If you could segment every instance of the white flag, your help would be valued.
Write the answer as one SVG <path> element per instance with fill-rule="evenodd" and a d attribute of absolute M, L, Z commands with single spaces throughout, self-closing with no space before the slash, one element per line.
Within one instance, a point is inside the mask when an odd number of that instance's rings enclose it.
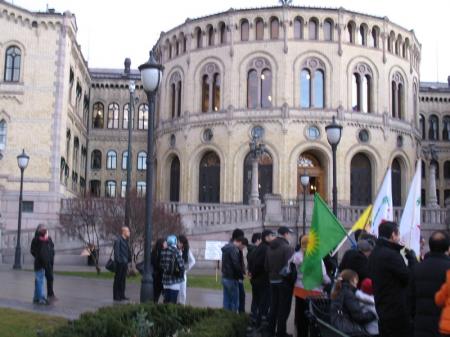
<path fill-rule="evenodd" d="M 371 220 L 371 234 L 378 236 L 378 228 L 381 222 L 386 221 L 393 221 L 393 213 L 392 194 L 391 167 L 387 171 L 377 196 L 373 205 Z"/>
<path fill-rule="evenodd" d="M 416 167 L 416 171 L 412 181 L 407 200 L 405 205 L 400 223 L 400 230 L 401 242 L 408 248 L 414 250 L 417 256 L 420 256 L 420 237 L 421 233 L 420 229 L 421 221 L 421 164 L 419 160 Z"/>

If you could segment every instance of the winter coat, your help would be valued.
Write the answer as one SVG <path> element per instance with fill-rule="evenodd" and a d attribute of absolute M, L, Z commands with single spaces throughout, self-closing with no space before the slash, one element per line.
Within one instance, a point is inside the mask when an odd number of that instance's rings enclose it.
<path fill-rule="evenodd" d="M 406 265 L 404 260 L 399 251 L 403 248 L 400 244 L 393 243 L 383 238 L 378 238 L 376 245 L 369 258 L 369 275 L 373 282 L 374 296 L 375 297 L 376 309 L 381 321 L 385 320 L 391 320 L 400 319 L 403 321 L 407 320 L 409 316 L 408 299 L 408 285 L 410 277 L 410 271 Z"/>
<path fill-rule="evenodd" d="M 349 283 L 344 281 L 337 297 L 337 298 L 331 301 L 330 312 L 331 324 L 340 331 L 350 336 L 362 336 L 366 334 L 366 331 L 364 325 L 376 319 L 376 315 L 372 312 L 364 312 L 360 303 L 355 294 L 355 290 Z"/>
<path fill-rule="evenodd" d="M 184 281 L 185 267 L 183 259 L 181 253 L 177 247 L 173 246 L 169 246 L 168 248 L 161 251 L 160 264 L 160 268 L 163 272 L 162 277 L 162 282 L 164 286 L 170 286 L 176 284 L 182 283 Z"/>
<path fill-rule="evenodd" d="M 368 323 L 364 326 L 366 330 L 369 334 L 374 336 L 379 334 L 378 317 L 375 306 L 375 300 L 373 295 L 370 295 L 365 293 L 360 290 L 358 290 L 354 293 L 360 302 L 362 309 L 363 312 L 371 312 L 375 314 L 376 315 L 376 319 Z"/>
<path fill-rule="evenodd" d="M 127 264 L 131 262 L 131 252 L 130 250 L 128 240 L 124 239 L 120 234 L 115 241 L 114 244 L 114 260 L 116 263 L 123 264 Z"/>
<path fill-rule="evenodd" d="M 282 237 L 278 237 L 269 243 L 270 245 L 266 255 L 265 264 L 265 269 L 269 276 L 270 283 L 278 283 L 282 282 L 282 277 L 280 274 L 281 269 L 286 266 L 289 260 L 294 254 L 294 249 L 290 246 L 288 241 Z"/>
<path fill-rule="evenodd" d="M 265 261 L 268 249 L 269 249 L 269 244 L 265 242 L 261 242 L 256 248 L 252 250 L 252 252 L 248 254 L 247 258 L 248 262 L 248 270 L 251 275 L 251 280 L 264 280 L 268 281 L 268 274 L 265 270 Z"/>
<path fill-rule="evenodd" d="M 446 273 L 450 268 L 450 258 L 441 253 L 430 252 L 426 256 L 424 261 L 414 266 L 411 288 L 411 293 L 412 315 L 414 318 L 414 337 L 440 337 L 438 326 L 441 309 L 434 304 L 434 294 L 440 289 L 441 285 L 445 283 Z"/>
<path fill-rule="evenodd" d="M 238 248 L 231 242 L 222 247 L 222 276 L 223 278 L 236 280 L 243 279 L 243 271 L 241 262 L 240 257 L 240 252 Z"/>
<path fill-rule="evenodd" d="M 443 284 L 440 289 L 435 295 L 435 301 L 436 305 L 443 308 L 441 314 L 439 322 L 439 331 L 443 334 L 450 334 L 450 269 L 446 274 L 446 280 Z"/>
<path fill-rule="evenodd" d="M 369 277 L 368 263 L 368 259 L 362 252 L 357 249 L 351 249 L 346 251 L 339 266 L 339 271 L 347 269 L 351 269 L 357 273 L 359 278 L 359 282 L 362 282 L 365 278 Z"/>
<path fill-rule="evenodd" d="M 49 269 L 51 264 L 52 255 L 48 239 L 44 239 L 41 237 L 35 237 L 32 241 L 30 251 L 34 258 L 34 270 L 37 271 L 43 269 Z"/>

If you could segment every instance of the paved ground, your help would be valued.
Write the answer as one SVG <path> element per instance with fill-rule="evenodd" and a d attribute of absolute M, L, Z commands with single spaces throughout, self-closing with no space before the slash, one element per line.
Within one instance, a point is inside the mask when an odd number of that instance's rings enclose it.
<path fill-rule="evenodd" d="M 55 275 L 55 293 L 59 300 L 53 304 L 48 306 L 33 305 L 32 300 L 34 285 L 34 274 L 29 271 L 16 271 L 11 269 L 12 266 L 0 265 L 0 307 L 5 307 L 42 313 L 51 315 L 60 316 L 70 319 L 77 319 L 81 313 L 87 311 L 94 311 L 100 307 L 121 304 L 115 304 L 112 300 L 112 280 L 99 280 L 77 277 Z M 207 307 L 220 308 L 222 305 L 222 291 L 193 288 L 188 288 L 188 304 L 197 307 Z M 140 283 L 129 283 L 127 286 L 127 296 L 134 302 L 139 302 Z M 291 310 L 291 316 L 288 323 L 288 328 L 292 334 L 293 328 L 293 310 Z M 251 295 L 247 293 L 246 302 L 248 312 L 251 300 Z"/>

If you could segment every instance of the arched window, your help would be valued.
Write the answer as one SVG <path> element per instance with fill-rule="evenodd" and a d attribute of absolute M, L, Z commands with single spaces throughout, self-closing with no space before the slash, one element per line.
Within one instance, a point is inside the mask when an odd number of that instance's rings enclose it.
<path fill-rule="evenodd" d="M 240 26 L 241 32 L 241 41 L 248 41 L 249 39 L 249 23 L 247 19 L 243 19 L 241 22 L 241 28 Z"/>
<path fill-rule="evenodd" d="M 403 77 L 400 73 L 396 72 L 393 76 L 391 86 L 392 116 L 394 118 L 404 119 L 404 102 L 405 98 L 404 91 L 404 81 Z"/>
<path fill-rule="evenodd" d="M 109 169 L 116 169 L 117 167 L 117 154 L 115 151 L 111 150 L 107 152 L 107 163 L 106 168 Z"/>
<path fill-rule="evenodd" d="M 201 104 L 202 112 L 220 111 L 221 107 L 221 85 L 220 68 L 214 63 L 207 63 L 202 69 L 201 73 L 202 77 L 201 76 L 202 81 L 201 86 L 202 90 L 201 99 Z"/>
<path fill-rule="evenodd" d="M 182 41 L 183 46 L 182 50 L 184 54 L 187 50 L 187 36 L 184 35 L 184 33 L 182 33 L 182 39 L 183 43 Z"/>
<path fill-rule="evenodd" d="M 119 127 L 119 105 L 116 103 L 110 103 L 108 107 L 108 121 L 107 128 L 111 129 L 115 129 Z"/>
<path fill-rule="evenodd" d="M 147 154 L 145 151 L 141 151 L 138 153 L 137 160 L 137 170 L 142 171 L 147 169 L 146 159 L 147 161 Z"/>
<path fill-rule="evenodd" d="M 300 73 L 300 106 L 303 108 L 325 108 L 325 67 L 324 63 L 320 60 L 316 58 L 308 58 L 304 63 L 302 69 Z"/>
<path fill-rule="evenodd" d="M 422 140 L 425 140 L 426 138 L 426 134 L 425 119 L 423 115 L 421 114 L 420 113 L 419 120 L 419 127 L 421 132 L 421 136 Z"/>
<path fill-rule="evenodd" d="M 396 40 L 395 47 L 395 54 L 399 56 L 400 56 L 401 51 L 402 47 L 402 36 L 399 34 Z"/>
<path fill-rule="evenodd" d="M 367 46 L 367 35 L 368 29 L 366 25 L 365 24 L 361 24 L 363 25 L 360 25 L 359 34 L 360 32 L 360 44 L 363 46 Z"/>
<path fill-rule="evenodd" d="M 431 115 L 429 118 L 429 133 L 428 131 L 429 140 L 438 140 L 439 130 L 439 121 L 437 116 L 435 115 Z"/>
<path fill-rule="evenodd" d="M 172 160 L 171 162 L 170 171 L 170 199 L 168 199 L 172 202 L 178 202 L 180 199 L 180 163 L 179 159 L 176 155 Z"/>
<path fill-rule="evenodd" d="M 444 116 L 443 121 L 443 127 L 442 140 L 445 141 L 450 141 L 450 116 Z"/>
<path fill-rule="evenodd" d="M 304 35 L 303 34 L 304 26 L 304 22 L 303 18 L 300 17 L 296 17 L 294 20 L 294 39 L 303 39 Z"/>
<path fill-rule="evenodd" d="M 182 89 L 182 85 L 181 76 L 179 72 L 177 71 L 171 75 L 169 82 L 170 86 L 170 101 L 171 115 L 172 119 L 181 116 L 181 109 Z"/>
<path fill-rule="evenodd" d="M 92 197 L 100 197 L 101 185 L 101 181 L 99 180 L 90 180 L 90 193 Z"/>
<path fill-rule="evenodd" d="M 105 197 L 110 198 L 115 198 L 116 196 L 116 182 L 112 180 L 109 180 L 105 182 Z"/>
<path fill-rule="evenodd" d="M 318 22 L 317 18 L 311 18 L 308 23 L 308 36 L 309 40 L 317 40 L 318 38 Z"/>
<path fill-rule="evenodd" d="M 273 98 L 272 93 L 272 75 L 270 62 L 264 58 L 257 58 L 249 62 L 247 76 L 247 108 L 267 108 L 271 107 Z"/>
<path fill-rule="evenodd" d="M 348 42 L 352 44 L 356 43 L 355 42 L 355 34 L 356 24 L 352 21 L 350 21 L 347 25 Z"/>
<path fill-rule="evenodd" d="M 123 108 L 123 119 L 122 128 L 124 129 L 128 129 L 128 125 L 130 109 L 130 104 L 128 103 L 126 103 Z M 131 127 L 133 130 L 134 126 L 134 109 L 132 109 L 131 112 Z M 134 105 L 131 106 L 134 107 Z"/>
<path fill-rule="evenodd" d="M 358 153 L 352 158 L 351 163 L 350 191 L 350 201 L 352 206 L 365 206 L 371 204 L 372 194 L 372 172 L 371 165 L 370 161 L 366 155 L 362 153 Z"/>
<path fill-rule="evenodd" d="M 16 46 L 12 46 L 6 49 L 5 57 L 4 78 L 4 82 L 18 82 L 20 79 L 21 57 L 21 50 Z"/>
<path fill-rule="evenodd" d="M 143 130 L 147 130 L 148 128 L 148 105 L 146 104 L 142 104 L 139 106 L 138 113 L 138 129 Z"/>
<path fill-rule="evenodd" d="M 279 39 L 279 22 L 278 18 L 274 17 L 273 16 L 270 20 L 270 38 L 273 40 Z"/>
<path fill-rule="evenodd" d="M 219 42 L 221 45 L 226 43 L 226 26 L 224 22 L 220 22 L 222 23 L 219 23 L 219 29 L 220 35 Z"/>
<path fill-rule="evenodd" d="M 220 159 L 215 152 L 210 151 L 206 153 L 202 158 L 199 164 L 199 202 L 204 203 L 220 203 Z"/>
<path fill-rule="evenodd" d="M 186 52 L 186 47 L 185 38 L 186 38 L 183 32 L 182 31 L 179 35 L 178 42 L 179 40 L 180 48 L 180 53 L 182 54 Z"/>
<path fill-rule="evenodd" d="M 202 32 L 201 28 L 197 27 L 196 30 L 195 37 L 196 35 L 196 48 L 198 49 L 202 48 L 203 44 L 202 39 Z"/>
<path fill-rule="evenodd" d="M 211 26 L 210 25 L 207 29 L 208 35 L 208 46 L 213 46 L 214 44 L 214 28 Z"/>
<path fill-rule="evenodd" d="M 0 151 L 4 151 L 6 149 L 7 131 L 7 125 L 5 120 L 1 120 L 0 123 Z"/>
<path fill-rule="evenodd" d="M 402 52 L 402 57 L 406 59 L 408 58 L 409 44 L 409 38 L 405 38 L 405 42 L 403 43 Z"/>
<path fill-rule="evenodd" d="M 263 40 L 264 38 L 264 23 L 262 19 L 261 18 L 257 18 L 255 21 L 256 30 L 255 35 L 255 39 L 258 40 Z"/>
<path fill-rule="evenodd" d="M 353 71 L 352 84 L 352 110 L 360 112 L 372 112 L 371 100 L 372 94 L 372 82 L 373 74 L 371 68 L 365 64 L 360 63 L 355 66 Z"/>
<path fill-rule="evenodd" d="M 388 37 L 387 46 L 388 44 L 387 48 L 388 46 L 388 52 L 393 52 L 393 46 L 395 39 L 395 34 L 392 30 Z"/>
<path fill-rule="evenodd" d="M 104 106 L 102 103 L 98 102 L 93 105 L 93 128 L 103 128 L 104 126 Z"/>
<path fill-rule="evenodd" d="M 332 41 L 333 39 L 333 23 L 332 19 L 328 18 L 324 21 L 323 27 L 324 37 L 325 42 L 326 41 Z"/>
<path fill-rule="evenodd" d="M 91 169 L 101 169 L 102 163 L 101 165 L 102 159 L 102 155 L 101 151 L 97 150 L 93 150 L 91 156 Z"/>
<path fill-rule="evenodd" d="M 177 57 L 180 53 L 180 40 L 177 40 L 175 36 L 174 38 L 174 43 L 176 47 L 176 54 L 175 54 Z"/>
<path fill-rule="evenodd" d="M 167 52 L 167 58 L 170 60 L 172 57 L 172 47 L 169 40 L 167 39 L 165 43 L 165 45 Z"/>
<path fill-rule="evenodd" d="M 128 151 L 124 151 L 122 155 L 122 166 L 121 164 L 122 170 L 126 170 L 127 169 L 128 157 Z"/>
<path fill-rule="evenodd" d="M 378 26 L 374 26 L 372 29 L 371 36 L 371 44 L 370 46 L 374 48 L 379 48 L 379 34 L 380 30 Z"/>
<path fill-rule="evenodd" d="M 444 164 L 444 179 L 446 180 L 450 180 L 450 161 L 445 161 Z"/>
<path fill-rule="evenodd" d="M 401 191 L 402 193 L 402 176 L 401 167 L 399 159 L 395 158 L 391 165 L 392 173 L 392 192 L 393 206 L 395 207 L 399 207 L 401 206 L 402 198 Z"/>

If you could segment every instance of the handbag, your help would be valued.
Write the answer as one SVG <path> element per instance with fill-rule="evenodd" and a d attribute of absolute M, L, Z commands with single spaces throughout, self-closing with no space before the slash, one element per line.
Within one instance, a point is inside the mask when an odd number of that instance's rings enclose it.
<path fill-rule="evenodd" d="M 114 273 L 116 268 L 115 262 L 112 257 L 114 250 L 112 248 L 110 256 L 105 266 L 105 270 L 106 269 L 111 272 Z"/>
<path fill-rule="evenodd" d="M 280 270 L 279 274 L 282 278 L 284 282 L 285 282 L 290 286 L 294 286 L 295 283 L 297 279 L 297 270 L 296 266 L 292 261 L 292 259 L 289 259 L 286 265 Z"/>

